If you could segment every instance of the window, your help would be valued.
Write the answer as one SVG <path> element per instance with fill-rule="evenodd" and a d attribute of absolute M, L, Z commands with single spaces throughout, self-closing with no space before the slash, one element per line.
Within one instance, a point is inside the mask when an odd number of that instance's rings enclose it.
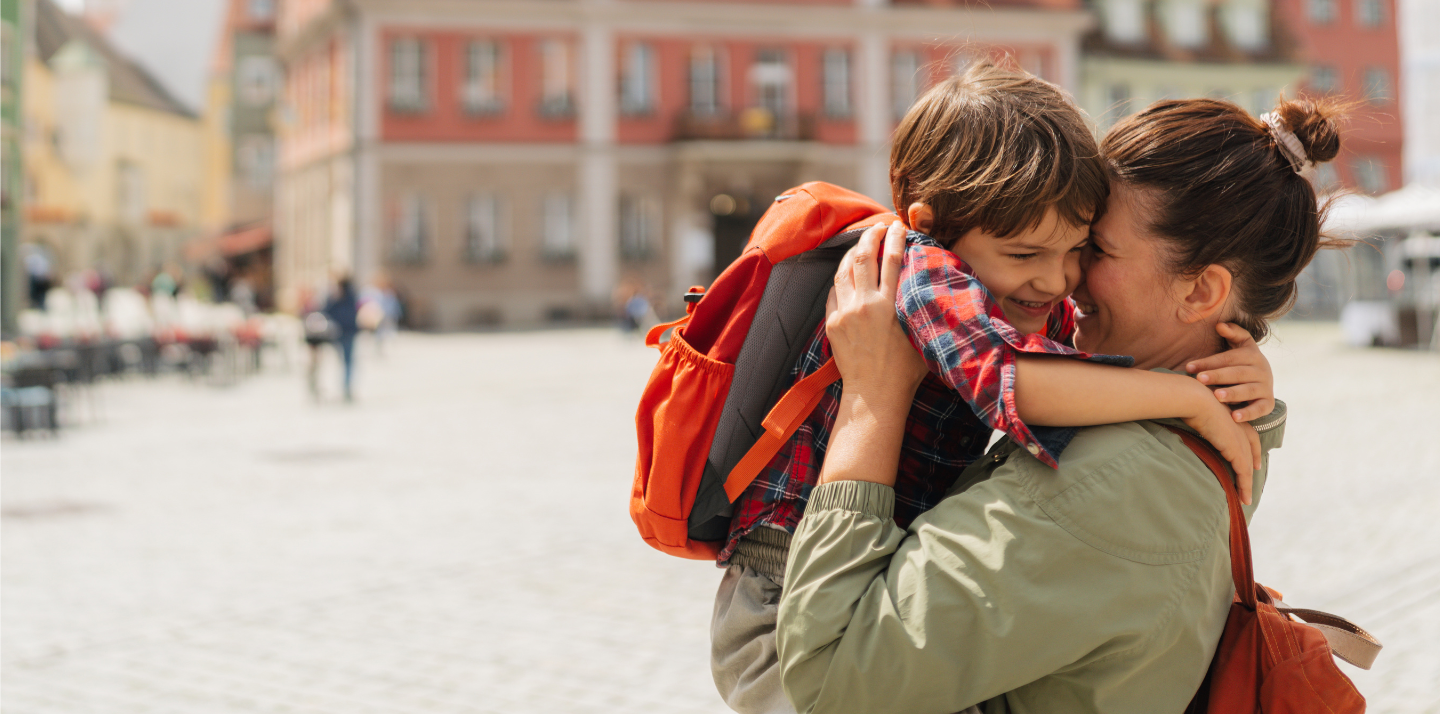
<path fill-rule="evenodd" d="M 265 105 L 273 100 L 278 81 L 278 72 L 274 60 L 266 56 L 246 56 L 241 59 L 238 66 L 238 80 L 240 97 L 246 103 L 252 105 Z"/>
<path fill-rule="evenodd" d="M 620 110 L 622 114 L 637 115 L 652 113 L 655 106 L 655 52 L 649 44 L 636 42 L 629 45 L 625 50 L 620 87 Z"/>
<path fill-rule="evenodd" d="M 1267 6 L 1250 0 L 1231 0 L 1221 8 L 1221 17 L 1227 37 L 1232 45 L 1239 48 L 1252 51 L 1262 49 L 1267 46 L 1269 32 Z"/>
<path fill-rule="evenodd" d="M 414 265 L 423 263 L 426 258 L 430 234 L 429 220 L 425 198 L 415 193 L 409 193 L 401 197 L 395 219 L 394 242 L 392 248 L 392 258 L 397 263 Z"/>
<path fill-rule="evenodd" d="M 1107 99 L 1109 123 L 1113 124 L 1131 113 L 1131 90 L 1128 84 L 1122 83 L 1114 83 L 1107 88 Z"/>
<path fill-rule="evenodd" d="M 258 189 L 268 188 L 272 184 L 274 160 L 274 143 L 271 137 L 264 135 L 249 135 L 240 138 L 237 144 L 237 166 L 242 178 L 250 187 Z"/>
<path fill-rule="evenodd" d="M 824 112 L 831 117 L 848 117 L 851 113 L 851 63 L 849 50 L 841 49 L 828 49 L 824 53 L 822 62 Z"/>
<path fill-rule="evenodd" d="M 138 224 L 144 219 L 147 207 L 146 184 L 143 168 L 133 162 L 121 160 L 117 167 L 118 206 L 120 219 L 125 223 Z"/>
<path fill-rule="evenodd" d="M 1312 68 L 1308 83 L 1313 91 L 1324 93 L 1334 93 L 1340 90 L 1338 74 L 1334 67 L 1323 65 L 1319 65 Z"/>
<path fill-rule="evenodd" d="M 1257 117 L 1266 112 L 1270 111 L 1275 107 L 1279 94 L 1278 90 L 1271 88 L 1263 88 L 1255 90 L 1252 94 L 1252 113 Z"/>
<path fill-rule="evenodd" d="M 781 49 L 767 49 L 757 52 L 755 64 L 751 67 L 751 81 L 755 88 L 757 105 L 769 111 L 773 117 L 781 117 L 788 113 L 788 94 L 791 74 L 785 54 Z"/>
<path fill-rule="evenodd" d="M 1109 40 L 1120 43 L 1141 43 L 1146 37 L 1146 24 L 1144 6 L 1140 0 L 1106 0 L 1102 6 L 1102 13 L 1104 32 Z"/>
<path fill-rule="evenodd" d="M 1207 5 L 1199 0 L 1164 0 L 1159 10 L 1165 33 L 1170 43 L 1178 47 L 1193 48 L 1204 46 L 1208 41 L 1208 28 Z"/>
<path fill-rule="evenodd" d="M 1364 75 L 1364 95 L 1367 101 L 1374 104 L 1386 103 L 1393 99 L 1393 90 L 1389 72 L 1385 68 L 1372 67 L 1366 69 Z"/>
<path fill-rule="evenodd" d="M 1340 182 L 1338 173 L 1333 163 L 1329 162 L 1317 165 L 1311 178 L 1312 183 L 1319 192 L 1326 193 L 1333 191 L 1340 186 Z"/>
<path fill-rule="evenodd" d="M 891 59 L 892 111 L 897 119 L 903 117 L 918 97 L 921 89 L 919 74 L 920 58 L 916 51 L 902 51 L 893 55 Z"/>
<path fill-rule="evenodd" d="M 633 260 L 645 260 L 651 256 L 658 226 L 657 210 L 654 202 L 646 198 L 631 196 L 622 196 L 620 200 L 619 213 L 619 240 L 621 257 Z"/>
<path fill-rule="evenodd" d="M 1374 194 L 1380 194 L 1388 190 L 1388 183 L 1384 164 L 1376 157 L 1370 156 L 1356 158 L 1351 166 L 1352 173 L 1359 188 L 1367 193 Z"/>
<path fill-rule="evenodd" d="M 1336 4 L 1337 0 L 1306 0 L 1307 13 L 1311 21 L 1316 24 L 1328 24 L 1334 21 L 1336 16 Z"/>
<path fill-rule="evenodd" d="M 273 18 L 275 9 L 275 4 L 274 0 L 248 0 L 247 7 L 247 11 L 250 18 L 256 20 L 269 20 Z"/>
<path fill-rule="evenodd" d="M 539 111 L 542 116 L 556 118 L 570 117 L 574 114 L 572 58 L 570 45 L 565 40 L 549 39 L 540 43 L 541 77 L 541 102 Z"/>
<path fill-rule="evenodd" d="M 720 112 L 719 62 L 716 51 L 712 48 L 707 46 L 697 48 L 692 52 L 689 70 L 690 112 L 697 115 L 711 115 Z"/>
<path fill-rule="evenodd" d="M 573 210 L 573 202 L 571 194 L 563 192 L 546 194 L 542 200 L 542 257 L 552 260 L 565 260 L 573 258 L 575 253 Z"/>
<path fill-rule="evenodd" d="M 469 42 L 466 46 L 465 55 L 465 77 L 462 89 L 462 103 L 466 112 L 473 115 L 496 114 L 502 112 L 504 108 L 502 97 L 502 67 L 501 48 L 498 42 L 486 40 Z"/>
<path fill-rule="evenodd" d="M 1356 24 L 1363 27 L 1378 27 L 1384 22 L 1384 11 L 1383 0 L 1355 0 L 1354 10 Z"/>
<path fill-rule="evenodd" d="M 428 106 L 426 83 L 426 48 L 422 41 L 412 38 L 395 39 L 391 44 L 390 71 L 390 104 L 393 109 L 404 112 L 423 112 Z"/>
<path fill-rule="evenodd" d="M 506 257 L 506 247 L 502 231 L 502 204 L 499 196 L 492 193 L 477 193 L 469 196 L 465 206 L 464 258 L 470 263 L 502 263 Z"/>

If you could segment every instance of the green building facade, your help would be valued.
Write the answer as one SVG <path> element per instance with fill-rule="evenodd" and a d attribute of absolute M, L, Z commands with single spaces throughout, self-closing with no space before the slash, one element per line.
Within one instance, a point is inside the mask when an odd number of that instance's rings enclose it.
<path fill-rule="evenodd" d="M 16 317 L 23 297 L 22 288 L 23 274 L 19 262 L 18 244 L 22 226 L 24 206 L 24 167 L 22 154 L 23 122 L 22 104 L 25 49 L 25 0 L 0 0 L 0 269 L 4 271 L 0 276 L 0 313 L 0 332 L 7 338 L 16 332 Z"/>

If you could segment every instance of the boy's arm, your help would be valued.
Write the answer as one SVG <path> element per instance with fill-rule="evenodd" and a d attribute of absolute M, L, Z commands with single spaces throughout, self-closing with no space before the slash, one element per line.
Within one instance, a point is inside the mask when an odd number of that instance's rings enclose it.
<path fill-rule="evenodd" d="M 1022 419 L 1034 426 L 1084 426 L 1151 419 L 1180 418 L 1214 446 L 1231 464 L 1235 471 L 1242 502 L 1251 503 L 1252 469 L 1260 469 L 1261 450 L 1258 433 L 1247 424 L 1237 423 L 1227 408 L 1202 384 L 1188 376 L 1110 366 L 1048 356 L 1022 354 L 1017 357 L 1015 403 Z"/>

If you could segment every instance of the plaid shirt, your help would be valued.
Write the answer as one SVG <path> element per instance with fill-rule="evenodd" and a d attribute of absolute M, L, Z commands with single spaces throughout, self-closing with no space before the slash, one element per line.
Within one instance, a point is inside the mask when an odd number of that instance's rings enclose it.
<path fill-rule="evenodd" d="M 1069 298 L 1056 305 L 1047 322 L 1045 334 L 1022 335 L 1005 321 L 1002 310 L 964 262 L 929 237 L 913 231 L 908 234 L 896 305 L 901 324 L 931 371 L 920 384 L 906 422 L 896 483 L 894 520 L 902 527 L 936 504 L 963 470 L 983 454 L 994 429 L 1008 434 L 1052 468 L 1075 432 L 1072 428 L 1028 428 L 1020 419 L 1013 399 L 1017 353 L 1058 354 L 1128 367 L 1131 358 L 1088 354 L 1073 349 L 1074 307 Z M 717 562 L 726 565 L 742 536 L 763 525 L 794 533 L 819 475 L 839 404 L 841 385 L 837 380 L 822 396 L 818 406 L 737 501 L 727 543 Z M 806 352 L 792 369 L 793 382 L 815 372 L 832 356 L 822 322 Z"/>

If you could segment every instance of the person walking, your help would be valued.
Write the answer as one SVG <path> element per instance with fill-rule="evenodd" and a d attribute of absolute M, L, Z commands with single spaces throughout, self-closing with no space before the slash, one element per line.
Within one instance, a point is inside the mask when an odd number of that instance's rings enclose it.
<path fill-rule="evenodd" d="M 338 280 L 338 291 L 329 298 L 323 311 L 331 326 L 333 336 L 343 364 L 343 385 L 344 397 L 347 402 L 353 401 L 353 378 L 355 341 L 359 330 L 358 321 L 358 300 L 352 280 L 347 275 Z"/>

